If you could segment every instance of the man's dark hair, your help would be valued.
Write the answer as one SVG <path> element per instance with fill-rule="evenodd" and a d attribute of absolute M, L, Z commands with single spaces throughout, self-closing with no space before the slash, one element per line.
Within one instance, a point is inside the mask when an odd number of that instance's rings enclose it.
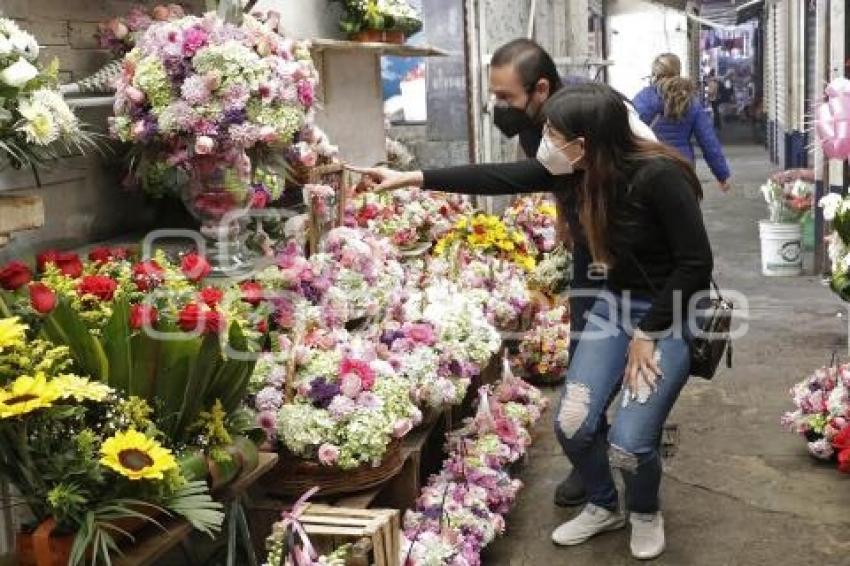
<path fill-rule="evenodd" d="M 491 66 L 498 67 L 513 65 L 527 91 L 532 90 L 540 79 L 546 79 L 550 86 L 550 95 L 561 89 L 562 83 L 555 64 L 550 55 L 535 41 L 528 39 L 516 39 L 497 49 L 491 58 Z"/>

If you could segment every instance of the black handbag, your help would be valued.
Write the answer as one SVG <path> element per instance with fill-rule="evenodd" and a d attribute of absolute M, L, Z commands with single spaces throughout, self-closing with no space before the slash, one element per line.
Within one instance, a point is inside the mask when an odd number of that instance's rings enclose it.
<path fill-rule="evenodd" d="M 713 378 L 725 354 L 727 368 L 732 368 L 733 347 L 730 332 L 734 306 L 732 302 L 724 298 L 712 276 L 711 281 L 716 296 L 708 297 L 699 317 L 698 332 L 690 341 L 690 374 L 707 379 Z"/>

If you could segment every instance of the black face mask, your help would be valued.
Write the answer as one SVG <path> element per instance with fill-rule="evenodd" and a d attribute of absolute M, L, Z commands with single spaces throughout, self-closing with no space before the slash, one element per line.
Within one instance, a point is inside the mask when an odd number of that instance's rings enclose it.
<path fill-rule="evenodd" d="M 535 127 L 535 123 L 525 110 L 511 106 L 495 106 L 493 112 L 494 124 L 507 138 L 513 138 L 521 132 Z"/>

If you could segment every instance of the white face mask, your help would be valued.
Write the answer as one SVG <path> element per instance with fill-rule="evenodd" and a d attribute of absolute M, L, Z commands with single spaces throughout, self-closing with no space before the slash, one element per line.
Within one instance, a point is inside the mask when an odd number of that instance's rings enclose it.
<path fill-rule="evenodd" d="M 575 168 L 574 164 L 563 150 L 571 143 L 568 143 L 559 148 L 551 141 L 547 135 L 543 135 L 536 157 L 539 162 L 554 176 L 570 175 L 574 172 Z"/>

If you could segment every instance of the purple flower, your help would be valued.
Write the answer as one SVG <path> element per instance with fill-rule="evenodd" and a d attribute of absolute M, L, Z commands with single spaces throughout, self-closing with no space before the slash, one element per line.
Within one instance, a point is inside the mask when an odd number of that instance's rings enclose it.
<path fill-rule="evenodd" d="M 262 428 L 269 438 L 274 437 L 277 425 L 277 419 L 274 411 L 265 411 L 257 414 L 257 424 Z"/>
<path fill-rule="evenodd" d="M 372 410 L 379 409 L 383 404 L 382 400 L 373 393 L 369 391 L 365 391 L 358 396 L 357 403 L 364 408 Z"/>
<path fill-rule="evenodd" d="M 443 509 L 438 505 L 433 505 L 421 510 L 421 514 L 428 519 L 434 520 L 438 520 L 442 517 Z"/>
<path fill-rule="evenodd" d="M 331 402 L 328 409 L 331 414 L 335 419 L 340 420 L 345 418 L 352 414 L 356 409 L 356 405 L 354 401 L 347 397 L 342 395 L 337 395 Z"/>
<path fill-rule="evenodd" d="M 183 52 L 186 57 L 191 57 L 202 47 L 206 45 L 207 41 L 207 33 L 202 29 L 196 27 L 185 30 L 183 41 Z"/>
<path fill-rule="evenodd" d="M 192 71 L 191 62 L 181 57 L 166 57 L 163 62 L 166 72 L 171 80 L 176 84 L 181 84 Z"/>
<path fill-rule="evenodd" d="M 297 85 L 297 90 L 299 102 L 304 106 L 309 108 L 314 104 L 314 89 L 312 83 L 308 81 L 300 81 Z"/>
<path fill-rule="evenodd" d="M 266 387 L 257 393 L 255 402 L 256 408 L 260 411 L 273 411 L 279 409 L 283 402 L 283 397 L 281 392 L 277 389 L 273 387 Z"/>
<path fill-rule="evenodd" d="M 226 109 L 223 117 L 223 124 L 242 124 L 247 118 L 246 112 L 244 108 L 230 108 Z"/>
<path fill-rule="evenodd" d="M 340 389 L 338 385 L 334 383 L 329 383 L 324 377 L 318 377 L 310 382 L 310 388 L 308 392 L 308 396 L 314 406 L 318 408 L 327 409 L 335 397 L 340 394 Z"/>

